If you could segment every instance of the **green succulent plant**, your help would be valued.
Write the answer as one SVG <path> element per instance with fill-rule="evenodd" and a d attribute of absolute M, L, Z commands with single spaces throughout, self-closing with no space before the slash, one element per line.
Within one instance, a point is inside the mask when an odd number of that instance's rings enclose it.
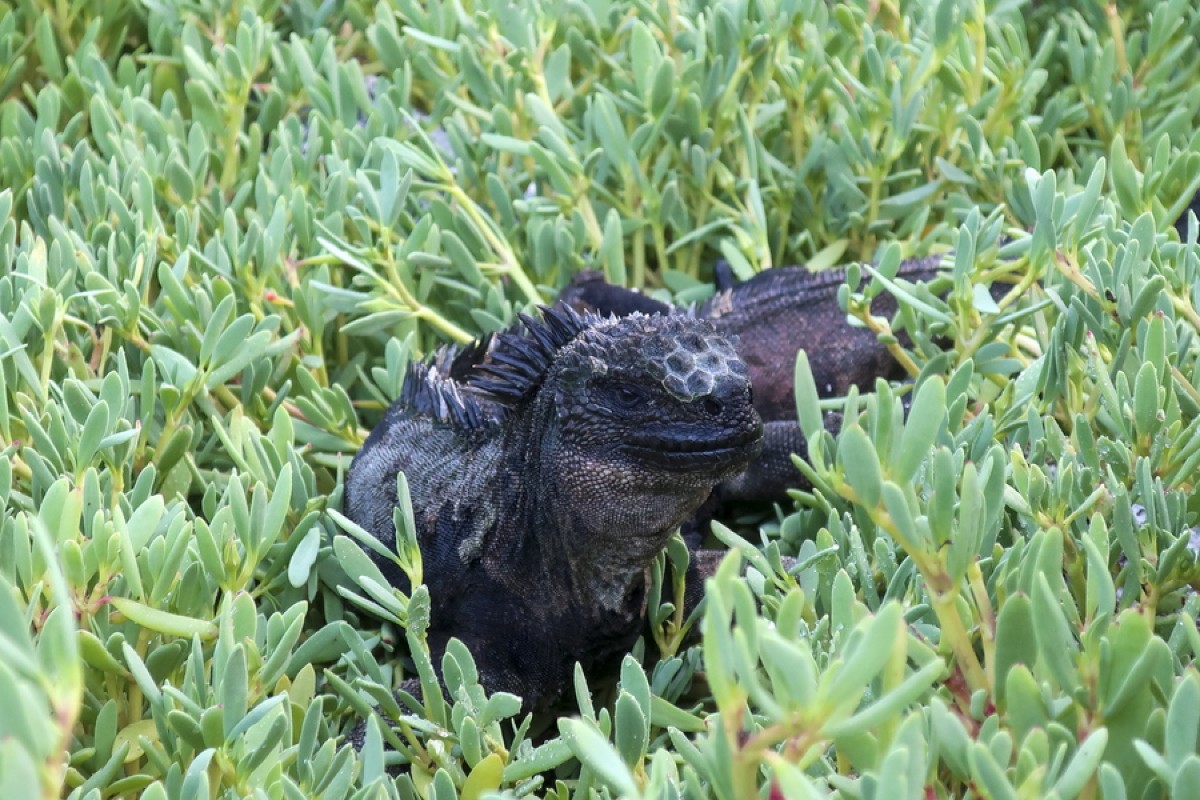
<path fill-rule="evenodd" d="M 819 0 L 475 0 L 107 2 L 0 2 L 0 666 L 0 798 L 457 798 L 504 797 L 1187 798 L 1200 796 L 1197 470 L 1200 465 L 1200 223 L 1183 213 L 1200 185 L 1200 11 L 1187 2 L 823 2 Z M 743 278 L 776 265 L 854 263 L 839 299 L 849 317 L 878 332 L 912 373 L 913 383 L 819 402 L 803 354 L 796 365 L 797 413 L 811 444 L 795 463 L 812 485 L 789 506 L 715 527 L 730 551 L 696 620 L 683 620 L 665 564 L 688 557 L 677 541 L 657 564 L 648 617 L 657 657 L 632 652 L 613 691 L 594 695 L 580 674 L 573 712 L 555 720 L 522 719 L 515 697 L 484 693 L 466 647 L 447 649 L 445 686 L 412 709 L 391 694 L 408 670 L 436 685 L 423 638 L 430 608 L 408 510 L 398 509 L 399 559 L 417 587 L 406 597 L 388 587 L 339 514 L 343 472 L 417 355 L 503 327 L 588 267 L 681 304 L 705 297 L 717 258 Z M 902 256 L 944 253 L 949 291 L 940 295 L 891 280 Z M 873 317 L 868 300 L 883 291 L 901 299 L 895 319 Z M 846 411 L 841 431 L 821 432 L 822 406 Z M 341 737 L 365 715 L 367 740 L 358 752 Z M 998 281 L 1012 287 L 998 302 L 985 288 Z"/>

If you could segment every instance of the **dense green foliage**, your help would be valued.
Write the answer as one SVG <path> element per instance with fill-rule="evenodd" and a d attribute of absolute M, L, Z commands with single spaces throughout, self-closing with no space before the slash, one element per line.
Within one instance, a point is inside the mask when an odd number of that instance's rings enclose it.
<path fill-rule="evenodd" d="M 1187 1 L 1126 3 L 606 0 L 261 1 L 0 1 L 0 572 L 0 797 L 285 798 L 547 796 L 949 798 L 1200 797 L 1197 470 L 1200 465 L 1200 248 L 1194 221 L 1183 243 L 1171 226 L 1200 184 L 1200 11 Z M 514 697 L 483 697 L 466 650 L 452 647 L 445 666 L 452 702 L 431 691 L 420 714 L 391 698 L 408 653 L 428 681 L 422 638 L 428 595 L 395 595 L 338 523 L 342 473 L 416 354 L 505 325 L 591 263 L 619 280 L 686 301 L 704 296 L 717 257 L 744 277 L 775 264 L 877 262 L 878 270 L 853 269 L 841 301 L 888 342 L 900 324 L 913 336 L 914 412 L 904 420 L 897 386 L 843 401 L 853 421 L 836 436 L 818 432 L 820 410 L 803 357 L 796 372 L 799 417 L 813 441 L 802 468 L 816 488 L 774 515 L 731 520 L 716 532 L 735 551 L 709 586 L 700 646 L 687 649 L 660 563 L 650 613 L 660 659 L 627 658 L 618 691 L 593 698 L 580 678 L 577 716 L 534 725 L 517 717 Z M 901 256 L 946 251 L 948 295 L 889 279 Z M 896 320 L 871 317 L 866 300 L 884 290 L 903 300 Z M 376 704 L 361 754 L 338 738 Z M 983 287 L 999 279 L 1013 287 L 997 304 Z M 399 558 L 419 571 L 411 538 Z"/>

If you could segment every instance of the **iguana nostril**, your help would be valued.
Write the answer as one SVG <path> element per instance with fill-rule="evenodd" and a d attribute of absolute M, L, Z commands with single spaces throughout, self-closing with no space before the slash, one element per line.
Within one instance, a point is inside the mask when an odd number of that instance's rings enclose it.
<path fill-rule="evenodd" d="M 702 399 L 701 404 L 705 412 L 712 416 L 719 416 L 723 410 L 723 404 L 713 396 L 709 395 Z"/>

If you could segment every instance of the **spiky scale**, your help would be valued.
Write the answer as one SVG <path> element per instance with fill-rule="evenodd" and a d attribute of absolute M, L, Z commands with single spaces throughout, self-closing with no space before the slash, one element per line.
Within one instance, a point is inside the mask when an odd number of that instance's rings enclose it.
<path fill-rule="evenodd" d="M 525 326 L 528 333 L 541 347 L 547 353 L 551 353 L 557 349 L 558 345 L 546 326 L 541 325 L 530 319 L 527 315 L 522 314 L 518 316 Z"/>
<path fill-rule="evenodd" d="M 426 361 L 412 363 L 405 378 L 399 402 L 414 413 L 426 415 L 443 422 L 466 428 L 475 428 L 488 424 L 490 415 L 485 412 L 476 398 L 463 392 L 460 385 L 442 371 L 442 367 L 452 364 L 457 354 L 453 347 L 440 348 Z"/>
<path fill-rule="evenodd" d="M 543 317 L 540 321 L 526 314 L 518 314 L 518 326 L 496 334 L 491 339 L 485 353 L 481 354 L 478 344 L 472 347 L 478 358 L 469 370 L 456 370 L 456 377 L 472 388 L 506 404 L 520 401 L 535 392 L 560 349 L 568 344 L 599 319 L 594 315 L 580 314 L 565 306 L 551 308 L 541 307 Z"/>

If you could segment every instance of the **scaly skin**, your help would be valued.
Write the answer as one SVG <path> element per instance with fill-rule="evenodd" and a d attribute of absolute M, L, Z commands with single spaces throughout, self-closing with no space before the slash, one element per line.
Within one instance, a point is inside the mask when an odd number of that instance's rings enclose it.
<path fill-rule="evenodd" d="M 549 710 L 569 685 L 576 660 L 593 679 L 611 675 L 644 628 L 647 569 L 675 530 L 704 502 L 717 482 L 742 472 L 761 449 L 762 423 L 752 404 L 747 370 L 730 343 L 706 321 L 677 315 L 636 315 L 603 319 L 559 307 L 539 322 L 525 319 L 525 333 L 507 332 L 464 351 L 443 351 L 429 362 L 413 365 L 402 394 L 356 456 L 346 480 L 345 514 L 388 546 L 393 546 L 396 472 L 407 475 L 432 609 L 429 640 L 436 665 L 450 636 L 464 640 L 475 657 L 484 688 L 521 695 L 527 710 Z M 407 578 L 382 558 L 379 565 L 394 584 L 407 589 Z"/>

